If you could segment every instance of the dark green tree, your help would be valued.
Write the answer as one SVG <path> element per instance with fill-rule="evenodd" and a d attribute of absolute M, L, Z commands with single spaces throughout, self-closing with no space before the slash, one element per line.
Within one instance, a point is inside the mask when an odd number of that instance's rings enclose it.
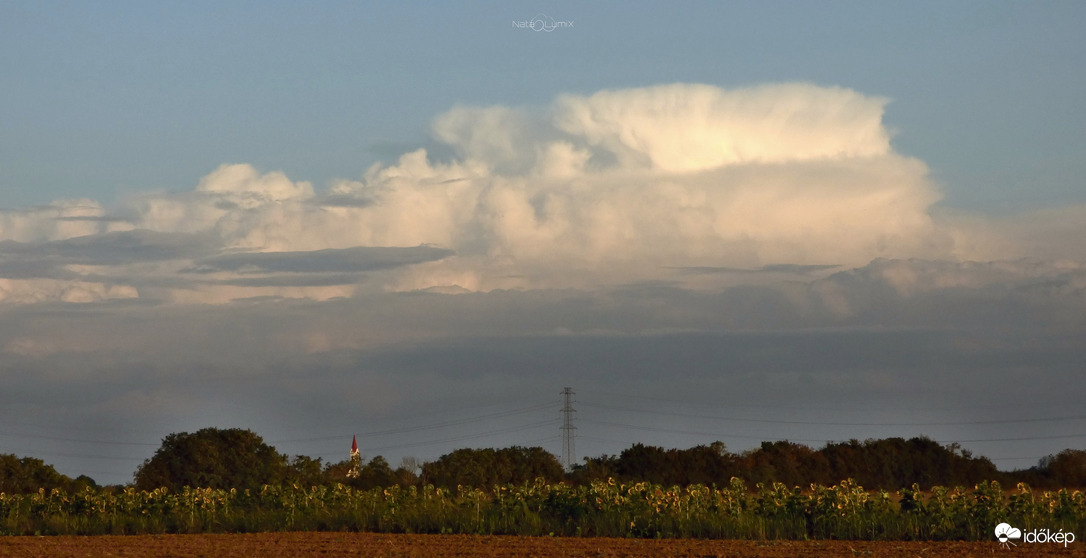
<path fill-rule="evenodd" d="M 1048 456 L 1042 459 L 1039 464 L 1039 469 L 1046 481 L 1047 485 L 1055 487 L 1077 488 L 1086 487 L 1086 451 L 1081 450 L 1065 449 L 1057 454 Z"/>
<path fill-rule="evenodd" d="M 367 489 L 380 487 L 385 488 L 397 484 L 398 478 L 389 464 L 383 456 L 378 455 L 372 458 L 366 465 L 362 467 L 356 483 L 352 483 L 361 488 Z"/>
<path fill-rule="evenodd" d="M 677 470 L 681 472 L 676 480 L 682 485 L 696 484 L 725 486 L 736 472 L 732 456 L 727 452 L 726 447 L 722 442 L 717 441 L 707 446 L 701 445 L 685 450 L 676 450 L 676 456 L 678 463 Z"/>
<path fill-rule="evenodd" d="M 412 456 L 406 456 L 401 458 L 401 462 L 394 472 L 396 476 L 399 485 L 405 487 L 419 484 L 420 479 L 419 474 L 421 468 L 416 458 Z"/>
<path fill-rule="evenodd" d="M 317 459 L 302 455 L 296 455 L 290 462 L 286 471 L 285 483 L 294 484 L 304 487 L 310 487 L 325 484 L 326 480 L 323 472 L 322 459 L 318 457 Z"/>
<path fill-rule="evenodd" d="M 277 484 L 283 482 L 288 472 L 287 458 L 265 443 L 262 438 L 251 431 L 237 428 L 229 429 L 206 428 L 193 433 L 176 433 L 166 436 L 154 456 L 143 463 L 135 473 L 136 489 L 149 490 L 162 487 L 175 491 L 185 486 L 219 488 L 258 489 L 265 484 Z"/>
<path fill-rule="evenodd" d="M 374 457 L 360 467 L 359 477 L 349 478 L 347 474 L 351 467 L 350 459 L 326 465 L 322 476 L 324 485 L 333 485 L 339 483 L 359 489 L 384 488 L 395 485 L 406 487 L 418 484 L 417 468 L 414 464 L 413 457 L 410 465 L 402 464 L 394 470 L 383 456 L 378 455 Z"/>
<path fill-rule="evenodd" d="M 423 477 L 427 483 L 443 487 L 454 488 L 458 485 L 470 486 L 487 489 L 495 485 L 508 484 L 521 484 L 541 477 L 551 482 L 561 480 L 564 476 L 563 468 L 556 457 L 542 448 L 535 447 L 527 448 L 514 446 L 509 448 L 497 449 L 465 449 L 457 450 L 423 466 Z"/>
<path fill-rule="evenodd" d="M 673 476 L 672 465 L 666 450 L 656 446 L 648 446 L 638 443 L 621 452 L 616 463 L 616 472 L 622 480 L 631 481 L 645 481 L 663 484 L 669 484 L 669 480 Z"/>
<path fill-rule="evenodd" d="M 47 492 L 55 488 L 70 490 L 77 487 L 77 483 L 70 478 L 57 472 L 52 465 L 45 464 L 42 460 L 29 457 L 20 458 L 13 454 L 0 455 L 0 492 L 12 494 L 36 493 L 40 488 L 44 488 Z M 93 487 L 93 481 L 86 477 L 79 477 L 87 480 Z"/>
<path fill-rule="evenodd" d="M 487 487 L 492 474 L 495 449 L 459 449 L 440 457 L 437 461 L 423 464 L 423 476 L 427 482 L 441 487 L 454 488 L 458 485 L 481 487 Z"/>
<path fill-rule="evenodd" d="M 593 481 L 604 481 L 610 478 L 619 478 L 617 471 L 617 467 L 618 457 L 609 455 L 602 455 L 598 457 L 584 457 L 584 464 L 574 464 L 567 477 L 573 484 L 589 484 Z"/>

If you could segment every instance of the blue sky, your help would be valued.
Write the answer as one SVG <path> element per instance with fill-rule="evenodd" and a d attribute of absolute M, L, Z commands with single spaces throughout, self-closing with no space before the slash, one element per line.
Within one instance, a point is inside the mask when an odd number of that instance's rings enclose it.
<path fill-rule="evenodd" d="M 304 6 L 289 2 L 171 3 L 3 2 L 0 6 L 0 73 L 6 77 L 0 90 L 0 203 L 9 208 L 45 203 L 57 198 L 86 197 L 104 201 L 148 189 L 185 189 L 223 162 L 245 162 L 323 187 L 330 179 L 358 177 L 372 162 L 389 160 L 427 140 L 430 118 L 453 105 L 543 104 L 558 94 L 691 81 L 729 87 L 784 81 L 807 81 L 891 98 L 885 118 L 899 150 L 928 162 L 950 206 L 1000 212 L 1083 201 L 1083 163 L 1075 148 L 1083 143 L 1086 41 L 1080 40 L 1086 9 L 1074 2 L 859 3 L 855 2 L 691 2 L 678 9 L 657 4 L 583 3 L 514 4 L 502 2 L 441 5 L 320 2 Z M 529 33 L 510 24 L 545 12 L 575 26 L 550 33 Z"/>
<path fill-rule="evenodd" d="M 431 459 L 462 446 L 541 445 L 557 454 L 562 387 L 577 391 L 579 456 L 619 452 L 636 441 L 678 448 L 722 439 L 733 452 L 780 438 L 806 443 L 922 434 L 990 457 L 1003 469 L 1026 467 L 1061 449 L 1086 447 L 1081 401 L 1086 305 L 1085 112 L 1086 6 L 1072 2 L 711 2 L 682 4 L 572 3 L 0 2 L 0 430 L 0 451 L 40 457 L 68 475 L 88 474 L 104 483 L 126 482 L 166 434 L 209 426 L 252 428 L 284 452 L 339 461 L 356 433 L 364 454 Z M 539 15 L 567 24 L 548 33 L 516 26 Z"/>

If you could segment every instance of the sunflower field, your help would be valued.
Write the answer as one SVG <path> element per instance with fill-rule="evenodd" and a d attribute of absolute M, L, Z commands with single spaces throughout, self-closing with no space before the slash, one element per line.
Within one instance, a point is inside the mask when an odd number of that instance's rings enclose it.
<path fill-rule="evenodd" d="M 1042 528 L 1086 533 L 1086 493 L 1076 490 L 1034 492 L 1025 483 L 1006 491 L 996 482 L 984 482 L 971 487 L 933 487 L 924 491 L 917 485 L 894 492 L 866 490 L 849 479 L 830 486 L 789 487 L 780 483 L 750 487 L 735 477 L 728 486 L 664 486 L 641 482 L 596 481 L 583 486 L 540 481 L 484 489 L 462 486 L 454 490 L 430 486 L 360 490 L 345 486 L 264 486 L 257 490 L 228 490 L 185 487 L 178 491 L 125 489 L 119 492 L 91 489 L 70 493 L 60 490 L 15 495 L 0 493 L 0 534 L 125 534 L 299 531 L 352 531 L 417 533 L 449 533 L 662 538 L 913 540 L 989 540 L 994 526 L 1005 521 L 1023 529 Z"/>

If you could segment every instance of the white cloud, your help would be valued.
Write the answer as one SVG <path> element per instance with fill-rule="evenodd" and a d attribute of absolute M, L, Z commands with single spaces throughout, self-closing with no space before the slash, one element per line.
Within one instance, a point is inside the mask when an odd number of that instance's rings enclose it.
<path fill-rule="evenodd" d="M 449 251 L 450 257 L 362 271 L 368 278 L 239 275 L 235 269 L 195 278 L 177 275 L 198 257 L 179 254 L 162 262 L 94 267 L 94 262 L 9 261 L 12 282 L 43 269 L 54 269 L 53 279 L 73 281 L 70 299 L 88 299 L 87 282 L 102 296 L 117 284 L 156 280 L 155 295 L 170 300 L 218 301 L 257 296 L 331 298 L 371 290 L 591 287 L 660 279 L 700 288 L 719 288 L 721 276 L 676 273 L 676 267 L 756 268 L 781 264 L 862 266 L 876 258 L 922 258 L 932 260 L 993 259 L 1038 254 L 1045 258 L 1086 258 L 1070 239 L 1084 227 L 1081 209 L 998 221 L 934 211 L 940 196 L 923 162 L 895 153 L 881 116 L 888 100 L 847 89 L 806 84 L 779 84 L 731 90 L 706 85 L 675 84 L 559 97 L 545 107 L 456 107 L 434 119 L 433 135 L 456 155 L 451 161 L 433 161 L 424 149 L 407 153 L 391 164 L 374 166 L 358 181 L 339 181 L 323 194 L 276 171 L 262 173 L 247 164 L 224 164 L 200 180 L 192 191 L 135 196 L 110 213 L 92 201 L 60 202 L 28 211 L 0 213 L 0 238 L 32 244 L 133 229 L 200 235 L 212 252 L 199 255 L 260 253 L 304 263 L 306 251 L 429 246 Z M 7 300 L 39 300 L 62 295 L 42 293 L 8 296 Z M 114 242 L 107 238 L 71 244 L 98 247 Z M 25 291 L 16 284 L 6 292 Z"/>
<path fill-rule="evenodd" d="M 11 240 L 19 242 L 33 242 L 57 240 L 129 228 L 123 221 L 108 219 L 105 210 L 95 201 L 83 199 L 76 200 L 57 200 L 47 205 L 18 210 L 0 210 L 0 240 Z"/>
<path fill-rule="evenodd" d="M 599 92 L 588 97 L 567 95 L 559 98 L 555 106 L 555 123 L 564 132 L 611 153 L 626 166 L 646 166 L 668 172 L 691 172 L 735 164 L 770 163 L 876 156 L 890 153 L 889 136 L 881 121 L 886 99 L 866 96 L 848 89 L 820 87 L 808 84 L 778 84 L 729 91 L 706 85 L 674 84 L 664 86 Z"/>
<path fill-rule="evenodd" d="M 547 108 L 456 108 L 434 120 L 434 137 L 449 144 L 461 160 L 447 165 L 431 165 L 422 152 L 411 153 L 395 165 L 374 169 L 353 190 L 373 200 L 360 224 L 376 237 L 451 247 L 464 257 L 428 267 L 432 280 L 419 276 L 417 268 L 401 287 L 423 287 L 468 274 L 469 288 L 584 286 L 664 277 L 668 266 L 758 266 L 777 263 L 832 263 L 860 265 L 876 257 L 947 255 L 950 241 L 933 226 L 928 210 L 939 197 L 922 163 L 893 153 L 881 117 L 885 99 L 867 97 L 850 90 L 793 83 L 730 91 L 709 86 L 680 84 L 619 91 L 604 91 L 588 97 L 562 96 Z"/>
<path fill-rule="evenodd" d="M 995 217 L 942 210 L 936 213 L 937 223 L 953 238 L 954 254 L 957 258 L 979 260 L 1012 259 L 1026 257 L 1050 260 L 1071 260 L 1086 263 L 1086 243 L 1080 242 L 1086 232 L 1086 204 L 1044 209 L 999 217 Z"/>
<path fill-rule="evenodd" d="M 249 208 L 257 207 L 266 203 L 296 199 L 306 199 L 313 196 L 312 186 L 307 182 L 292 183 L 282 172 L 272 172 L 261 175 L 252 167 L 246 164 L 224 164 L 199 181 L 195 191 L 220 194 L 232 200 L 236 200 L 242 207 Z"/>

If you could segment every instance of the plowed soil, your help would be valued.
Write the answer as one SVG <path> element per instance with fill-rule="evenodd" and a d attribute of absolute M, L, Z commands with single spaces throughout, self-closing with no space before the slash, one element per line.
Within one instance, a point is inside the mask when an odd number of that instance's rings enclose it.
<path fill-rule="evenodd" d="M 107 536 L 86 537 L 56 536 L 41 537 L 19 536 L 0 537 L 0 556 L 31 557 L 99 557 L 112 556 L 135 557 L 312 557 L 335 556 L 396 557 L 605 557 L 655 558 L 660 557 L 736 557 L 759 556 L 779 557 L 808 556 L 922 557 L 1001 556 L 1086 556 L 1086 547 L 1079 541 L 1066 547 L 1055 544 L 1023 544 L 1003 550 L 995 540 L 988 542 L 746 541 L 712 540 L 655 540 L 592 538 L 557 538 L 453 535 L 403 535 L 360 533 L 323 533 L 274 533 L 252 534 Z"/>

